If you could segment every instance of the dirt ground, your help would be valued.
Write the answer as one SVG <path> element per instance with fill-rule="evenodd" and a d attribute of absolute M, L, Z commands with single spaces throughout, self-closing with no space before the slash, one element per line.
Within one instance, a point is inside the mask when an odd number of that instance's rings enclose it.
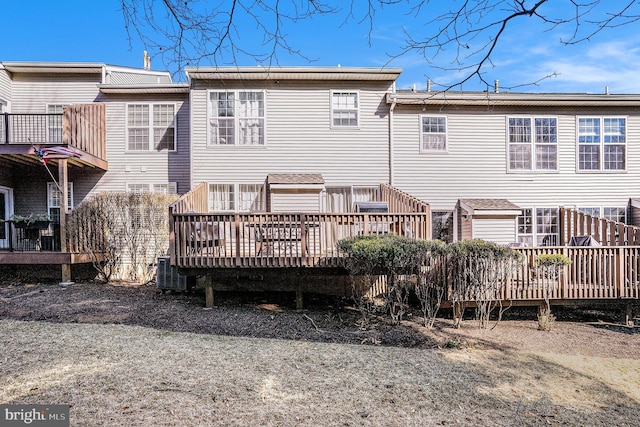
<path fill-rule="evenodd" d="M 557 307 L 554 311 L 559 318 L 551 332 L 538 331 L 535 308 L 511 308 L 505 312 L 503 321 L 493 330 L 479 330 L 471 312 L 461 329 L 453 329 L 449 311 L 443 310 L 434 328 L 430 331 L 421 325 L 422 317 L 417 306 L 412 308 L 401 325 L 392 326 L 385 318 L 371 318 L 364 324 L 362 316 L 349 300 L 315 295 L 305 295 L 305 310 L 295 311 L 295 297 L 290 293 L 244 293 L 216 292 L 216 307 L 209 309 L 204 308 L 204 294 L 196 290 L 190 294 L 160 293 L 151 285 L 77 283 L 69 285 L 0 283 L 0 319 L 62 323 L 82 323 L 135 325 L 170 331 L 235 336 L 289 339 L 293 340 L 419 348 L 477 347 L 507 350 L 511 349 L 536 351 L 553 349 L 555 353 L 593 355 L 611 354 L 640 360 L 640 327 L 622 326 L 620 310 L 582 310 Z"/>

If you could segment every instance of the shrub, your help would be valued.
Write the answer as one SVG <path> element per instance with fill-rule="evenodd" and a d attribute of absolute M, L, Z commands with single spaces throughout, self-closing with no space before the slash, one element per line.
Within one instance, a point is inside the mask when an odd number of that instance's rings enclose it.
<path fill-rule="evenodd" d="M 140 193 L 103 192 L 85 200 L 70 213 L 67 219 L 67 233 L 72 249 L 88 254 L 91 258 L 101 280 L 107 282 L 115 278 L 145 283 L 152 279 L 157 258 L 167 254 L 169 242 L 168 205 L 175 200 L 178 196 L 155 193 Z"/>
<path fill-rule="evenodd" d="M 541 309 L 538 315 L 538 329 L 548 331 L 552 329 L 555 320 L 555 316 L 551 314 L 550 297 L 552 290 L 558 286 L 558 281 L 565 266 L 569 266 L 572 262 L 570 258 L 562 254 L 541 254 L 536 257 L 536 270 L 538 274 L 538 281 L 542 287 L 544 301 L 546 306 Z"/>
<path fill-rule="evenodd" d="M 439 242 L 419 240 L 397 235 L 364 235 L 344 239 L 338 242 L 338 248 L 347 255 L 345 259 L 345 266 L 353 277 L 360 276 L 365 277 L 365 285 L 372 286 L 374 276 L 383 275 L 386 279 L 386 287 L 383 295 L 385 308 L 390 315 L 393 323 L 398 323 L 402 318 L 410 285 L 406 276 L 418 275 L 432 253 L 438 252 L 443 244 Z M 354 282 L 354 297 L 364 315 L 371 311 L 375 310 L 375 305 L 358 291 Z"/>
<path fill-rule="evenodd" d="M 451 281 L 451 292 L 450 296 L 454 309 L 454 326 L 459 327 L 467 303 L 471 301 L 475 302 L 477 307 L 477 316 L 480 328 L 487 328 L 491 312 L 500 305 L 499 321 L 503 311 L 501 306 L 502 296 L 506 280 L 511 276 L 517 263 L 521 261 L 522 255 L 518 252 L 508 247 L 477 239 L 455 242 L 447 246 L 447 254 L 448 276 Z"/>

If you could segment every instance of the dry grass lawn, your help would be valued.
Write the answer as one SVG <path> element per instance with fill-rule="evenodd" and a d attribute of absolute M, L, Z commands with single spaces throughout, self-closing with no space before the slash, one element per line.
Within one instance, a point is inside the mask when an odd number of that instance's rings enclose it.
<path fill-rule="evenodd" d="M 423 349 L 322 343 L 171 332 L 135 326 L 83 324 L 58 324 L 0 319 L 0 401 L 4 403 L 32 403 L 71 404 L 71 425 L 103 426 L 259 426 L 419 426 L 442 425 L 487 426 L 546 426 L 551 425 L 626 426 L 640 425 L 640 335 L 610 331 L 611 339 L 624 340 L 631 346 L 626 354 L 574 354 L 520 345 L 518 349 L 496 349 L 490 345 L 468 345 L 463 348 Z"/>

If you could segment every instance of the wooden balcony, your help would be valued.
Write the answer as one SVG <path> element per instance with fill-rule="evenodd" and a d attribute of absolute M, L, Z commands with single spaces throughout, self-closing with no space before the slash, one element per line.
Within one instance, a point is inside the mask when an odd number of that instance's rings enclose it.
<path fill-rule="evenodd" d="M 19 163 L 33 163 L 39 161 L 33 150 L 56 146 L 70 148 L 80 156 L 69 158 L 69 164 L 81 167 L 89 167 L 107 170 L 108 166 L 106 159 L 106 109 L 103 103 L 88 104 L 65 106 L 62 114 L 20 114 L 6 113 L 0 115 L 0 156 L 5 159 Z"/>

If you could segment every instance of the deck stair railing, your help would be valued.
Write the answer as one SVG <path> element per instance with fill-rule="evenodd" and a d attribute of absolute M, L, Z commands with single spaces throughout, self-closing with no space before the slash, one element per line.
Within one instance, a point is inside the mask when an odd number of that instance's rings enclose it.
<path fill-rule="evenodd" d="M 387 184 L 380 184 L 381 200 L 387 202 L 389 207 L 389 212 L 400 213 L 426 213 L 430 214 L 430 205 L 409 194 Z"/>

